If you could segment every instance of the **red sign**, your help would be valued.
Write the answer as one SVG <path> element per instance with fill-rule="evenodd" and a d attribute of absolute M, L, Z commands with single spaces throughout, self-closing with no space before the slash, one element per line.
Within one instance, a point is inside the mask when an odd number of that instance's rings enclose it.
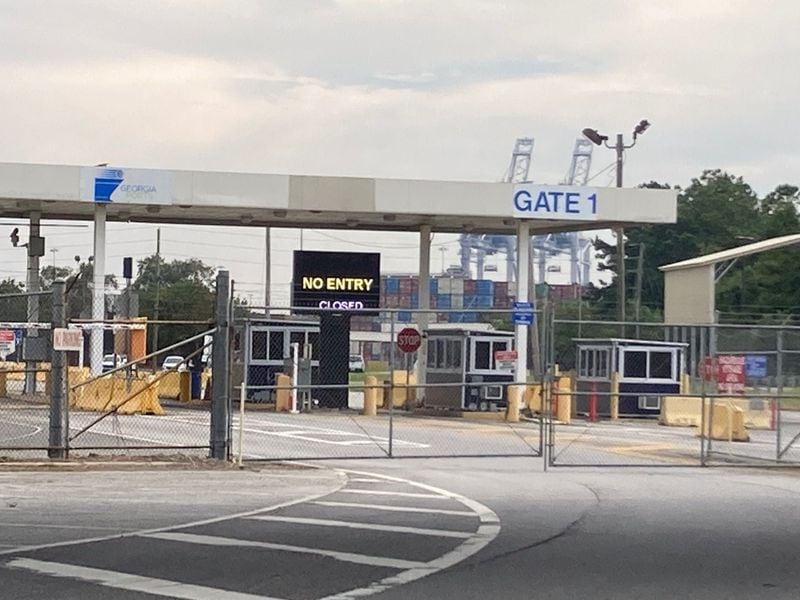
<path fill-rule="evenodd" d="M 496 351 L 494 355 L 496 367 L 498 369 L 514 369 L 518 358 L 518 354 L 516 350 L 507 350 L 505 351 Z"/>
<path fill-rule="evenodd" d="M 717 381 L 718 393 L 743 393 L 745 388 L 746 376 L 745 357 L 741 355 L 722 355 L 714 358 L 706 356 L 703 360 L 703 375 L 706 380 Z"/>
<path fill-rule="evenodd" d="M 417 351 L 421 344 L 421 334 L 415 329 L 410 327 L 406 327 L 399 332 L 397 336 L 397 344 L 399 349 L 403 352 L 409 353 Z"/>

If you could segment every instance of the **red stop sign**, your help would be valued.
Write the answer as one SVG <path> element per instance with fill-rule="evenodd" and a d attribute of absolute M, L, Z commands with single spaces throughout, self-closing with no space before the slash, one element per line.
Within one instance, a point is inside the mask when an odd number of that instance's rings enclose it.
<path fill-rule="evenodd" d="M 406 327 L 399 332 L 397 336 L 397 343 L 400 350 L 407 353 L 415 352 L 421 346 L 421 334 L 415 329 L 410 327 Z"/>

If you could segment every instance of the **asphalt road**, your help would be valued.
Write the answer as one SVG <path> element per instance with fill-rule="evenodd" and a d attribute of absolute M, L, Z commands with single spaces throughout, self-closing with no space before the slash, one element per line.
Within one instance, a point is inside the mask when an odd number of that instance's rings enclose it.
<path fill-rule="evenodd" d="M 542 473 L 540 460 L 528 458 L 486 458 L 482 459 L 370 460 L 326 463 L 323 470 L 286 471 L 273 468 L 240 471 L 113 473 L 0 473 L 0 598 L 187 598 L 208 600 L 352 598 L 560 598 L 800 598 L 800 510 L 800 477 L 797 473 L 698 469 L 564 469 Z"/>

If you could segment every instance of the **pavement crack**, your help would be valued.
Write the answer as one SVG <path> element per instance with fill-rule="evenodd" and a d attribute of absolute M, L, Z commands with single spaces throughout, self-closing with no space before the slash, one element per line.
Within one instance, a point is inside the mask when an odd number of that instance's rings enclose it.
<path fill-rule="evenodd" d="M 451 571 L 458 570 L 469 569 L 488 564 L 508 558 L 514 555 L 546 545 L 569 534 L 578 529 L 588 516 L 593 511 L 598 507 L 601 502 L 599 492 L 592 487 L 583 483 L 578 484 L 588 490 L 594 498 L 595 502 L 584 510 L 578 517 L 566 525 L 563 529 L 548 537 L 529 544 L 488 557 L 453 567 Z"/>

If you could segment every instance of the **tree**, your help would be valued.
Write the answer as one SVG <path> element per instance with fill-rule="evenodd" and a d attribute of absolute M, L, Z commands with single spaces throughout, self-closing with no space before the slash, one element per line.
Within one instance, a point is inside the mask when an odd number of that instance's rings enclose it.
<path fill-rule="evenodd" d="M 154 341 L 159 349 L 169 346 L 207 330 L 214 315 L 214 293 L 213 284 L 215 272 L 213 267 L 208 266 L 198 259 L 178 260 L 167 262 L 161 257 L 154 255 L 143 259 L 138 264 L 138 275 L 132 287 L 139 292 L 140 315 L 161 321 L 203 321 L 203 324 L 164 324 L 150 330 L 148 334 L 159 338 Z M 177 354 L 187 354 L 202 345 L 198 342 L 182 349 Z"/>
<path fill-rule="evenodd" d="M 2 298 L 3 295 L 10 294 L 18 294 L 24 292 L 24 284 L 16 281 L 12 278 L 7 278 L 0 282 L 0 321 L 7 322 L 23 322 L 27 321 L 27 299 L 22 296 L 18 296 Z"/>
<path fill-rule="evenodd" d="M 66 299 L 67 319 L 88 319 L 92 317 L 93 294 L 92 290 L 93 274 L 93 265 L 90 261 L 80 263 L 76 269 L 48 266 L 42 268 L 40 274 L 40 290 L 49 290 L 56 279 L 65 279 L 67 291 Z M 115 276 L 108 273 L 105 277 L 105 288 L 117 289 L 118 285 Z M 107 296 L 105 314 L 108 315 L 111 302 Z"/>

